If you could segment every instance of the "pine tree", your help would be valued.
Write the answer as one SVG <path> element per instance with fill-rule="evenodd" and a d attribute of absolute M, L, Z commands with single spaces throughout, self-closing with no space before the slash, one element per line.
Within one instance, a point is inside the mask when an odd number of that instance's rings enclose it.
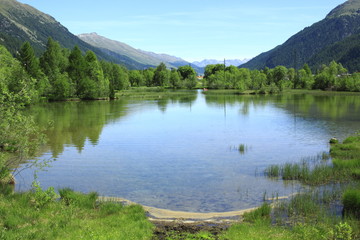
<path fill-rule="evenodd" d="M 86 64 L 85 59 L 79 47 L 75 46 L 71 52 L 68 59 L 69 60 L 69 64 L 67 70 L 69 76 L 73 83 L 74 83 L 75 91 L 76 96 L 80 96 L 83 90 L 82 91 L 80 82 L 85 78 Z"/>
<path fill-rule="evenodd" d="M 39 61 L 35 54 L 34 50 L 31 45 L 27 40 L 21 47 L 18 54 L 18 58 L 26 72 L 32 77 L 37 79 L 40 75 L 40 66 Z"/>

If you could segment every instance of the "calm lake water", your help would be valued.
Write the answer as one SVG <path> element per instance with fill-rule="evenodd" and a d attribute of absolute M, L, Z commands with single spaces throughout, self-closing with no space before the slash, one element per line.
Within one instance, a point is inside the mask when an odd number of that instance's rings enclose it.
<path fill-rule="evenodd" d="M 280 180 L 270 180 L 263 176 L 264 169 L 271 164 L 300 161 L 306 157 L 310 157 L 329 150 L 329 139 L 334 136 L 341 140 L 360 129 L 360 95 L 302 95 L 262 96 L 206 95 L 199 91 L 195 91 L 188 94 L 153 100 L 142 100 L 127 98 L 115 101 L 100 101 L 55 103 L 33 106 L 30 111 L 40 126 L 46 126 L 50 121 L 53 127 L 47 131 L 49 142 L 41 159 L 56 159 L 46 171 L 37 172 L 38 178 L 43 188 L 53 186 L 57 189 L 67 187 L 83 192 L 97 191 L 100 195 L 121 197 L 145 205 L 174 210 L 201 212 L 216 212 L 238 210 L 260 205 L 266 192 L 267 197 L 288 195 L 298 191 L 302 188 L 297 182 L 285 183 Z M 17 190 L 21 191 L 30 189 L 34 174 L 34 170 L 25 170 L 17 179 Z M 238 152 L 239 144 L 245 145 L 245 153 Z"/>

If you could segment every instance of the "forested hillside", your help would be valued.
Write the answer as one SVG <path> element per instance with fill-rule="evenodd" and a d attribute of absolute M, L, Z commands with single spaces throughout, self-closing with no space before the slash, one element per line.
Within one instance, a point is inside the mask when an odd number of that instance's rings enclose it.
<path fill-rule="evenodd" d="M 352 0 L 344 3 L 333 10 L 329 14 L 325 19 L 310 26 L 301 31 L 290 38 L 283 44 L 273 49 L 254 58 L 247 63 L 240 66 L 252 69 L 261 69 L 265 67 L 272 68 L 281 65 L 288 67 L 300 68 L 303 64 L 308 63 L 310 67 L 314 70 L 321 64 L 328 64 L 333 60 L 338 61 L 348 68 L 352 71 L 356 71 L 359 67 L 353 59 L 353 55 L 349 51 L 359 46 L 357 41 L 349 40 L 345 40 L 349 37 L 360 33 L 360 0 Z M 336 55 L 332 56 L 330 52 L 334 44 L 345 41 L 352 42 L 352 48 L 347 47 L 343 48 L 336 48 Z M 344 44 L 340 46 L 346 46 Z"/>
<path fill-rule="evenodd" d="M 342 65 L 347 67 L 350 72 L 356 72 L 360 71 L 360 34 L 356 34 L 342 40 L 331 45 L 327 47 L 322 50 L 308 61 L 309 65 L 313 66 L 314 69 L 319 69 L 322 64 L 326 64 L 334 60 L 341 63 Z"/>

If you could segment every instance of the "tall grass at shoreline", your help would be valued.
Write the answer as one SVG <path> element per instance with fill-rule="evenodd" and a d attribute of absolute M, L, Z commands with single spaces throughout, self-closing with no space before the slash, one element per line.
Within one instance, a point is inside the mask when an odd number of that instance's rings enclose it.
<path fill-rule="evenodd" d="M 341 143 L 337 143 L 331 144 L 330 155 L 325 153 L 319 155 L 315 157 L 304 159 L 298 163 L 286 163 L 279 165 L 272 165 L 267 168 L 264 173 L 270 178 L 289 180 L 295 180 L 307 185 L 316 186 L 316 188 L 311 187 L 307 192 L 295 196 L 289 201 L 278 202 L 274 205 L 273 212 L 273 220 L 272 225 L 280 225 L 281 229 L 285 226 L 290 225 L 292 229 L 290 234 L 296 234 L 291 239 L 334 239 L 360 239 L 360 134 L 356 134 L 347 138 Z M 295 233 L 301 233 L 300 236 Z M 328 161 L 331 156 L 331 161 Z"/>
<path fill-rule="evenodd" d="M 340 180 L 344 173 L 335 172 L 332 165 L 328 161 L 330 156 L 326 153 L 322 153 L 315 156 L 302 159 L 299 163 L 288 163 L 271 165 L 266 168 L 264 172 L 267 177 L 274 178 L 280 178 L 283 180 L 298 180 L 304 183 L 311 185 L 319 185 L 328 183 L 335 179 Z"/>

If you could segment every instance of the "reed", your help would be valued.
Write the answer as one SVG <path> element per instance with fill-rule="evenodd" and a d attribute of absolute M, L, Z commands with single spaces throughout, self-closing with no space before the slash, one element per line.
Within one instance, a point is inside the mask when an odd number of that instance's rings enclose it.
<path fill-rule="evenodd" d="M 259 220 L 270 219 L 271 207 L 268 203 L 267 204 L 266 202 L 262 204 L 262 206 L 250 212 L 246 213 L 245 213 L 243 217 L 245 222 L 254 222 Z"/>
<path fill-rule="evenodd" d="M 247 149 L 247 146 L 244 144 L 240 144 L 238 148 L 238 151 L 243 154 L 243 152 L 244 154 Z"/>
<path fill-rule="evenodd" d="M 342 202 L 344 206 L 343 213 L 345 216 L 349 216 L 354 217 L 360 220 L 360 190 L 358 189 L 347 189 L 344 194 L 342 200 Z"/>
<path fill-rule="evenodd" d="M 277 178 L 281 176 L 281 167 L 278 165 L 272 165 L 268 166 L 265 170 L 265 175 L 272 178 Z"/>

